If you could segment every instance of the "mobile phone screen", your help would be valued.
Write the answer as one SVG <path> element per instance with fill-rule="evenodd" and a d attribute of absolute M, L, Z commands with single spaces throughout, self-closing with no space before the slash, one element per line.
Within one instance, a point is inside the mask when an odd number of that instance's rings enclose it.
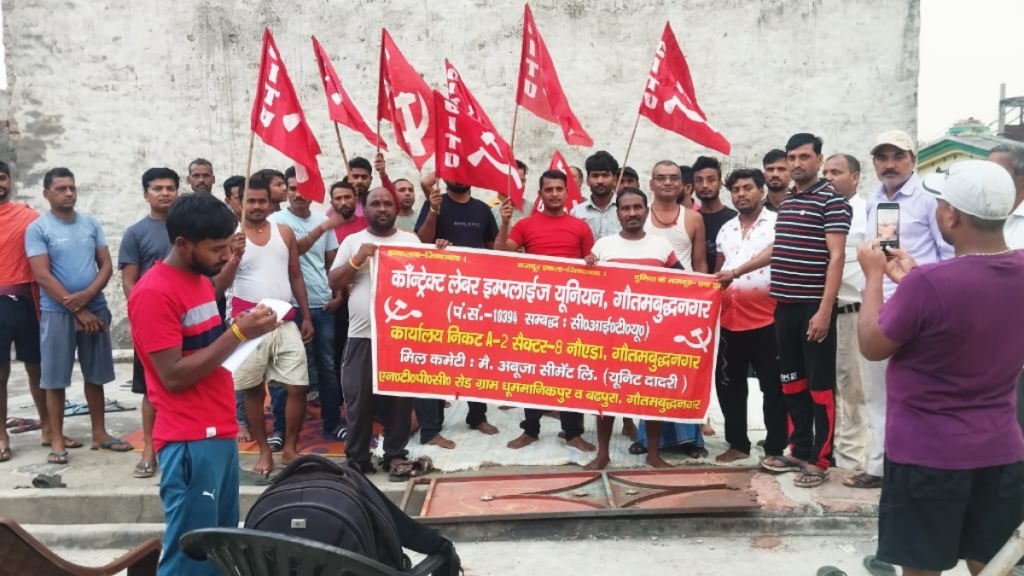
<path fill-rule="evenodd" d="M 877 223 L 876 236 L 882 247 L 891 248 L 899 248 L 899 220 L 900 212 L 898 203 L 882 203 L 878 205 L 877 216 Z"/>

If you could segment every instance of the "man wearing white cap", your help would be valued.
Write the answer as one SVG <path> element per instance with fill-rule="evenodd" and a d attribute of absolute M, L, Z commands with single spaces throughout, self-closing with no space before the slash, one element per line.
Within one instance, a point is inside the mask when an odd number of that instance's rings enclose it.
<path fill-rule="evenodd" d="M 899 565 L 907 576 L 937 575 L 965 559 L 972 574 L 978 574 L 1006 542 L 1024 518 L 1024 436 L 1012 432 L 1016 427 L 1015 400 L 1017 379 L 1024 361 L 1024 340 L 1013 332 L 1024 323 L 1024 307 L 1006 305 L 1017 300 L 1024 281 L 1024 253 L 1007 247 L 1002 230 L 1016 203 L 1013 181 L 1004 169 L 993 162 L 973 160 L 954 165 L 949 172 L 928 175 L 919 191 L 937 196 L 936 220 L 942 235 L 956 250 L 953 260 L 919 266 L 904 249 L 881 250 L 877 241 L 864 244 L 858 252 L 866 283 L 857 330 L 862 354 L 872 360 L 890 359 L 887 376 L 888 410 L 883 483 L 879 511 L 878 561 Z M 883 275 L 899 285 L 890 299 L 883 305 Z"/>
<path fill-rule="evenodd" d="M 878 190 L 867 197 L 867 239 L 876 238 L 879 203 L 895 203 L 899 205 L 898 237 L 900 247 L 920 264 L 934 263 L 953 257 L 953 249 L 942 237 L 936 219 L 936 198 L 921 187 L 921 180 L 915 172 L 916 150 L 913 139 L 903 130 L 890 130 L 879 135 L 871 152 L 877 176 L 882 184 Z M 843 484 L 857 488 L 879 488 L 882 484 L 886 421 L 886 370 L 888 362 L 884 360 L 879 362 L 865 362 L 862 368 L 862 377 L 869 429 L 871 433 L 872 442 L 864 472 L 846 480 Z M 886 278 L 883 282 L 883 297 L 887 301 L 896 290 L 896 284 Z"/>

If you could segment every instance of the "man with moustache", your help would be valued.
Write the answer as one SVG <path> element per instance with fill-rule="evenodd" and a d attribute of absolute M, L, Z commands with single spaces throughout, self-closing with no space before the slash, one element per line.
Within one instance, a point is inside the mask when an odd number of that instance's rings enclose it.
<path fill-rule="evenodd" d="M 366 229 L 369 224 L 365 216 L 356 213 L 357 205 L 361 207 L 361 203 L 353 185 L 346 180 L 333 182 L 330 188 L 331 210 L 341 217 L 342 223 L 334 229 L 334 233 L 340 247 L 346 238 Z M 334 373 L 339 373 L 341 367 L 349 326 L 349 319 L 346 286 L 335 290 L 341 294 L 343 298 L 342 304 L 335 314 L 335 352 Z"/>
<path fill-rule="evenodd" d="M 225 202 L 231 209 L 237 220 L 241 221 L 241 198 L 245 183 L 245 177 L 238 175 L 234 175 L 225 180 L 223 185 L 225 196 Z"/>
<path fill-rule="evenodd" d="M 828 158 L 824 166 L 824 175 L 838 192 L 846 198 L 852 213 L 850 232 L 847 236 L 843 279 L 838 298 L 837 339 L 837 380 L 835 436 L 835 458 L 838 467 L 854 470 L 863 470 L 869 437 L 861 367 L 863 362 L 857 343 L 857 322 L 861 305 L 861 292 L 864 286 L 863 272 L 857 260 L 857 250 L 866 238 L 866 203 L 857 193 L 860 177 L 860 163 L 853 155 L 835 154 Z"/>
<path fill-rule="evenodd" d="M 765 183 L 768 190 L 765 200 L 765 207 L 772 212 L 776 212 L 788 193 L 790 183 L 789 170 L 786 159 L 786 153 L 778 149 L 773 149 L 764 156 L 763 163 Z"/>
<path fill-rule="evenodd" d="M 498 228 L 490 209 L 483 201 L 472 197 L 471 187 L 457 182 L 446 181 L 447 193 L 442 195 L 438 187 L 436 174 L 431 172 L 421 181 L 422 189 L 431 191 L 428 201 L 421 210 L 415 230 L 420 241 L 429 244 L 443 239 L 452 246 L 489 250 L 494 248 Z M 444 420 L 444 400 L 419 398 L 413 401 L 420 427 L 420 442 L 448 449 L 455 448 L 455 443 L 440 435 Z M 486 403 L 470 401 L 466 424 L 471 428 L 487 435 L 498 434 L 498 429 L 486 420 L 487 407 Z"/>
<path fill-rule="evenodd" d="M 522 248 L 525 253 L 581 260 L 591 254 L 594 244 L 594 237 L 590 227 L 581 219 L 565 214 L 564 207 L 566 196 L 567 177 L 562 171 L 549 170 L 540 175 L 538 199 L 543 203 L 544 211 L 522 219 L 510 230 L 513 207 L 510 199 L 505 197 L 502 207 L 502 222 L 494 245 L 496 249 L 514 252 Z M 560 418 L 566 444 L 585 452 L 592 452 L 596 448 L 582 438 L 583 426 L 583 415 L 578 413 L 560 412 Z M 545 411 L 537 409 L 525 409 L 525 418 L 520 425 L 524 434 L 506 444 L 510 449 L 520 449 L 537 441 L 540 433 L 540 421 Z M 614 186 L 614 169 L 594 180 L 593 188 L 610 191 Z M 588 158 L 588 172 L 604 172 L 598 168 L 608 168 L 608 160 L 614 161 L 606 152 L 603 158 L 599 153 L 593 164 Z M 612 197 L 608 196 L 605 200 L 610 206 Z"/>
<path fill-rule="evenodd" d="M 613 202 L 619 168 L 618 162 L 607 151 L 599 151 L 587 158 L 585 165 L 587 173 L 587 183 L 591 191 L 591 197 L 571 210 L 571 215 L 585 221 L 590 228 L 594 239 L 598 239 L 616 234 L 620 231 L 620 227 Z M 549 207 L 545 206 L 546 213 Z"/>
<path fill-rule="evenodd" d="M 722 184 L 722 177 L 721 166 L 718 160 L 710 157 L 702 156 L 697 159 L 692 168 L 696 194 L 701 203 L 700 210 L 704 225 L 706 251 L 706 270 L 714 271 L 717 260 L 717 236 L 722 226 L 737 215 L 736 211 L 727 207 L 721 202 L 720 195 Z"/>
<path fill-rule="evenodd" d="M 283 321 L 233 373 L 235 388 L 244 392 L 247 420 L 251 423 L 250 432 L 260 451 L 259 459 L 253 471 L 266 477 L 273 468 L 273 457 L 263 424 L 266 390 L 264 384 L 287 387 L 285 434 L 282 444 L 282 460 L 286 465 L 298 457 L 297 443 L 305 413 L 308 384 L 307 362 L 304 344 L 312 340 L 314 331 L 305 283 L 301 270 L 295 236 L 290 228 L 267 220 L 273 205 L 270 198 L 270 182 L 254 176 L 249 182 L 243 198 L 243 219 L 241 227 L 244 234 L 244 251 L 241 257 L 233 256 L 216 278 L 218 289 L 230 284 L 232 291 L 231 309 L 233 317 L 253 308 L 265 297 L 287 302 L 296 300 L 301 317 L 301 328 L 293 321 L 296 315 L 294 308 L 280 320 Z"/>
<path fill-rule="evenodd" d="M 112 274 L 112 264 L 105 236 L 99 223 L 93 217 L 76 212 L 77 188 L 73 173 L 65 168 L 53 168 L 44 175 L 44 195 L 52 208 L 30 225 L 25 235 L 25 249 L 35 277 L 41 288 L 41 388 L 45 390 L 52 437 L 47 462 L 51 464 L 67 464 L 67 449 L 82 447 L 80 442 L 64 436 L 63 427 L 66 388 L 70 387 L 74 362 L 77 354 L 85 383 L 85 394 L 91 420 L 93 449 L 125 452 L 132 451 L 132 445 L 107 433 L 105 426 L 105 406 L 103 385 L 115 379 L 110 335 L 111 315 L 103 292 Z"/>
<path fill-rule="evenodd" d="M 233 413 L 232 376 L 221 365 L 241 342 L 273 331 L 278 322 L 276 315 L 264 305 L 238 315 L 230 330 L 226 330 L 217 315 L 213 288 L 207 278 L 218 274 L 230 256 L 229 243 L 238 224 L 225 205 L 210 195 L 188 194 L 177 199 L 166 214 L 166 233 L 173 248 L 134 285 L 127 305 L 133 341 L 146 375 L 147 394 L 156 410 L 152 439 L 161 467 L 160 494 L 166 522 L 158 574 L 162 576 L 190 575 L 211 576 L 220 573 L 212 563 L 193 561 L 180 551 L 179 540 L 184 533 L 201 528 L 236 528 L 239 522 L 238 450 L 234 440 L 237 428 Z"/>
<path fill-rule="evenodd" d="M 700 203 L 694 200 L 693 194 L 694 190 L 693 168 L 687 165 L 679 164 L 682 186 L 681 194 L 677 200 L 678 203 L 692 210 L 699 212 Z"/>
<path fill-rule="evenodd" d="M 7 423 L 7 387 L 11 370 L 10 353 L 13 345 L 17 360 L 23 361 L 28 378 L 29 389 L 39 417 L 38 423 L 20 419 L 18 426 L 41 427 L 41 439 L 44 444 L 51 441 L 50 426 L 45 393 L 40 387 L 40 330 L 34 295 L 37 288 L 25 249 L 25 235 L 30 224 L 39 218 L 39 214 L 27 204 L 12 202 L 13 190 L 10 167 L 5 162 L 0 162 L 0 419 Z M 0 429 L 0 463 L 12 458 L 7 428 Z"/>
<path fill-rule="evenodd" d="M 954 250 L 942 237 L 936 218 L 937 199 L 922 188 L 920 179 L 915 172 L 916 148 L 911 136 L 902 130 L 890 130 L 879 135 L 871 151 L 873 163 L 882 186 L 866 198 L 866 235 L 868 239 L 875 238 L 877 230 L 877 208 L 880 203 L 899 203 L 899 246 L 919 264 L 928 264 L 950 259 L 954 256 Z M 877 361 L 866 361 L 863 366 L 862 375 L 869 430 L 873 439 L 864 472 L 843 482 L 849 487 L 875 489 L 881 487 L 884 468 L 884 456 L 886 421 L 886 374 L 888 358 Z M 887 277 L 883 279 L 883 297 L 886 302 L 896 292 L 896 284 Z"/>
<path fill-rule="evenodd" d="M 770 297 L 770 269 L 763 268 L 731 279 L 724 291 L 721 318 L 721 341 L 716 389 L 725 421 L 725 436 L 730 448 L 715 459 L 718 464 L 727 464 L 749 457 L 751 450 L 747 421 L 748 373 L 752 367 L 757 377 L 763 398 L 762 412 L 767 433 L 764 446 L 766 456 L 782 458 L 788 439 L 786 400 L 782 392 L 774 316 L 776 301 Z M 776 214 L 767 209 L 764 200 L 764 177 L 758 169 L 741 169 L 732 172 L 725 181 L 739 215 L 725 224 L 718 235 L 716 271 L 733 271 L 756 257 L 771 246 L 775 238 Z"/>
<path fill-rule="evenodd" d="M 374 372 L 371 336 L 370 261 L 380 244 L 419 243 L 418 236 L 395 228 L 397 208 L 394 196 L 385 188 L 379 187 L 370 190 L 363 200 L 369 227 L 347 237 L 342 243 L 329 275 L 331 289 L 340 290 L 352 285 L 348 304 L 350 321 L 341 372 L 341 380 L 348 421 L 348 433 L 345 445 L 346 458 L 356 465 L 365 475 L 376 471 L 369 459 L 375 410 L 383 426 L 384 469 L 389 470 L 406 458 L 413 403 L 411 398 L 372 394 Z"/>
<path fill-rule="evenodd" d="M 399 204 L 399 210 L 395 225 L 400 229 L 407 231 L 414 231 L 418 214 L 414 211 L 415 201 L 415 189 L 413 184 L 409 179 L 401 178 L 394 182 L 395 191 L 397 195 Z"/>
<path fill-rule="evenodd" d="M 216 181 L 211 162 L 203 158 L 197 158 L 189 164 L 187 172 L 187 181 L 193 193 L 201 195 L 208 195 L 212 193 L 212 188 Z"/>
<path fill-rule="evenodd" d="M 166 258 L 172 248 L 167 232 L 166 221 L 169 210 L 178 196 L 179 175 L 169 168 L 151 168 L 144 172 L 142 179 L 143 195 L 150 208 L 149 215 L 129 227 L 124 234 L 119 250 L 118 265 L 121 272 L 122 287 L 126 300 L 130 299 L 133 290 L 140 278 L 148 272 L 156 263 Z M 143 395 L 142 415 L 144 446 L 140 461 L 135 467 L 133 475 L 137 478 L 149 478 L 154 476 L 157 464 L 152 435 L 156 413 L 147 393 L 147 383 L 138 350 L 134 350 L 132 392 Z"/>
<path fill-rule="evenodd" d="M 625 188 L 616 194 L 616 210 L 622 229 L 617 235 L 605 237 L 595 242 L 591 254 L 586 257 L 587 264 L 591 266 L 598 262 L 612 262 L 637 266 L 637 265 L 680 269 L 686 269 L 677 258 L 674 249 L 665 238 L 647 233 L 644 228 L 648 218 L 647 196 L 637 188 Z M 603 470 L 610 463 L 609 448 L 615 420 L 615 416 L 599 416 L 597 426 L 598 444 L 597 457 L 585 466 L 585 470 Z M 651 441 L 647 450 L 646 463 L 655 468 L 666 468 L 671 467 L 659 455 L 659 441 Z M 648 438 L 657 439 L 661 437 L 662 422 L 647 420 L 642 423 Z M 699 434 L 699 425 L 687 425 L 693 427 Z"/>
<path fill-rule="evenodd" d="M 707 268 L 706 248 L 703 219 L 699 213 L 677 202 L 683 191 L 682 177 L 678 166 L 673 161 L 664 160 L 653 166 L 650 186 L 654 199 L 649 210 L 649 216 L 644 228 L 646 232 L 665 238 L 672 246 L 678 260 L 685 270 L 702 273 L 714 272 Z"/>
<path fill-rule="evenodd" d="M 311 395 L 320 400 L 322 432 L 337 439 L 345 434 L 340 412 L 341 392 L 334 368 L 335 336 L 335 313 L 342 303 L 341 297 L 334 295 L 328 286 L 327 273 L 332 265 L 338 248 L 336 236 L 330 230 L 331 223 L 341 218 L 337 213 L 331 219 L 319 214 L 313 214 L 310 209 L 311 201 L 300 194 L 294 167 L 289 167 L 285 172 L 288 189 L 289 205 L 286 209 L 271 215 L 267 221 L 288 226 L 298 239 L 299 263 L 307 294 L 307 299 L 313 326 L 313 339 L 305 345 Z M 274 398 L 275 422 L 279 413 L 283 415 L 286 400 L 282 392 Z M 285 422 L 275 423 L 275 430 L 283 431 Z M 298 304 L 293 297 L 292 305 Z"/>

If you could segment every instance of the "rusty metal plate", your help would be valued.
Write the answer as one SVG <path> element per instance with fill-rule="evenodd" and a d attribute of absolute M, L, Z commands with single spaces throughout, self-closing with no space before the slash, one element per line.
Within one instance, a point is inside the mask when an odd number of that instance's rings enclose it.
<path fill-rule="evenodd" d="M 573 516 L 616 516 L 750 512 L 759 508 L 756 494 L 751 485 L 755 470 L 732 468 L 706 468 L 698 469 L 649 470 L 452 478 L 421 478 L 410 481 L 401 505 L 409 514 L 438 523 L 465 521 L 532 519 Z"/>

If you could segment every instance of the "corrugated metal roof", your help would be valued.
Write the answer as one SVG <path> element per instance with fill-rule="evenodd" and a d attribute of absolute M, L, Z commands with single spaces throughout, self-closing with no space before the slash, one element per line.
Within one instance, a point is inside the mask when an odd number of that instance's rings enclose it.
<path fill-rule="evenodd" d="M 968 134 L 958 135 L 947 134 L 942 137 L 921 147 L 920 154 L 923 155 L 929 149 L 948 141 L 988 151 L 1001 144 L 1020 144 L 1020 142 L 1007 138 L 999 136 L 987 135 L 970 135 Z"/>

